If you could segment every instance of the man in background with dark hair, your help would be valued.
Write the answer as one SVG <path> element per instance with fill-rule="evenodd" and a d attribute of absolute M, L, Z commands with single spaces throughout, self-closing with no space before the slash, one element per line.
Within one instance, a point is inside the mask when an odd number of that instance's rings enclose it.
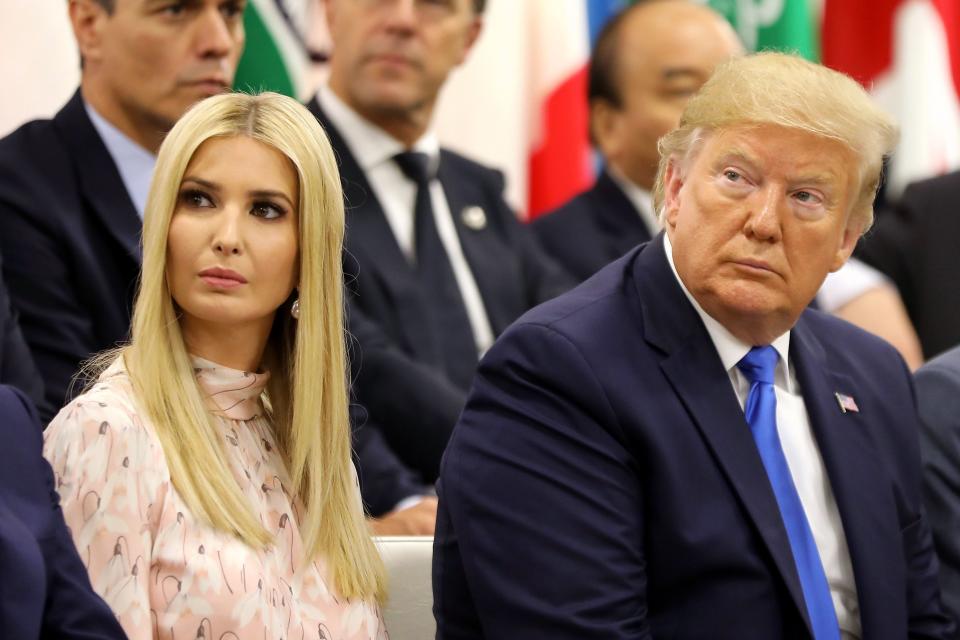
<path fill-rule="evenodd" d="M 329 82 L 309 105 L 326 129 L 339 161 L 347 208 L 346 270 L 354 317 L 361 313 L 368 331 L 360 340 L 362 359 L 356 385 L 358 399 L 382 427 L 385 439 L 401 459 L 429 483 L 436 479 L 441 456 L 472 379 L 478 358 L 506 326 L 529 308 L 557 294 L 571 284 L 558 267 L 544 255 L 527 228 L 520 224 L 502 197 L 503 175 L 441 147 L 430 126 L 437 97 L 450 72 L 463 62 L 481 30 L 484 2 L 476 0 L 361 2 L 350 0 L 327 0 L 326 7 L 333 47 Z M 416 386 L 388 384 L 374 363 L 373 343 L 432 372 L 433 381 Z M 416 506 L 435 510 L 435 498 L 425 498 Z"/>
<path fill-rule="evenodd" d="M 606 163 L 594 186 L 551 213 L 538 217 L 532 225 L 543 247 L 580 281 L 634 247 L 653 238 L 661 228 L 650 199 L 659 160 L 657 140 L 676 127 L 687 101 L 711 75 L 716 65 L 744 51 L 729 23 L 713 10 L 690 2 L 656 1 L 636 3 L 608 21 L 598 38 L 589 65 L 590 137 Z"/>
<path fill-rule="evenodd" d="M 244 42 L 242 15 L 246 0 L 204 0 L 160 2 L 153 0 L 69 0 L 69 15 L 82 60 L 81 87 L 53 119 L 27 123 L 0 141 L 0 232 L 4 276 L 25 337 L 45 383 L 48 408 L 41 417 L 44 423 L 65 403 L 71 381 L 84 359 L 127 338 L 133 297 L 141 261 L 139 242 L 142 217 L 156 153 L 165 134 L 192 103 L 229 89 Z"/>

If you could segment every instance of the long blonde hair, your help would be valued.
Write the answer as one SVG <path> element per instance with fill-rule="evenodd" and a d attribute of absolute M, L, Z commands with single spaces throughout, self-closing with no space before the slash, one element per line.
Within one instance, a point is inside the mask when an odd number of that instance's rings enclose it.
<path fill-rule="evenodd" d="M 172 481 L 194 515 L 219 530 L 232 533 L 253 547 L 261 547 L 273 542 L 233 479 L 220 438 L 212 425 L 187 352 L 166 278 L 168 231 L 184 172 L 198 147 L 210 138 L 246 136 L 280 150 L 295 166 L 299 181 L 299 320 L 293 320 L 283 307 L 277 312 L 263 360 L 272 373 L 265 398 L 277 442 L 287 464 L 293 487 L 304 507 L 302 526 L 307 560 L 323 555 L 337 591 L 346 598 L 385 599 L 385 572 L 365 521 L 352 466 L 348 409 L 348 378 L 344 334 L 341 256 L 344 228 L 343 199 L 338 170 L 326 134 L 313 116 L 298 102 L 275 93 L 255 95 L 225 94 L 199 102 L 176 124 L 161 146 L 146 207 L 143 235 L 143 268 L 133 316 L 130 344 L 121 350 L 139 405 L 154 425 L 165 454 Z"/>

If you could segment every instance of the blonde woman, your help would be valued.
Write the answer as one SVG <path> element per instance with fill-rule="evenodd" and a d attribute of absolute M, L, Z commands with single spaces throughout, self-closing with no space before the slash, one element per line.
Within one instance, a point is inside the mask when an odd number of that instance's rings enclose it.
<path fill-rule="evenodd" d="M 341 246 L 344 227 L 342 197 L 334 158 L 322 129 L 301 104 L 276 94 L 232 94 L 207 99 L 190 110 L 171 132 L 161 147 L 145 215 L 143 268 L 129 344 L 101 358 L 100 378 L 52 421 L 45 435 L 45 454 L 54 468 L 67 522 L 95 588 L 111 606 L 130 638 L 331 639 L 386 638 L 379 610 L 385 591 L 383 568 L 364 521 L 351 461 L 342 308 Z"/>

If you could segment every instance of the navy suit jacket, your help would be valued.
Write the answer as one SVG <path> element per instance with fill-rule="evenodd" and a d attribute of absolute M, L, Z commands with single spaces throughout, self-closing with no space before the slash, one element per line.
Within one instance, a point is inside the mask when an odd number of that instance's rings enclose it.
<path fill-rule="evenodd" d="M 445 455 L 438 490 L 440 501 L 434 555 L 434 588 L 438 638 L 617 639 L 664 638 L 808 638 L 810 631 L 795 566 L 777 504 L 742 410 L 707 331 L 672 274 L 659 237 L 608 266 L 575 290 L 531 311 L 508 330 L 482 360 L 468 402 Z M 791 358 L 840 513 L 854 571 L 864 639 L 941 638 L 952 624 L 941 614 L 935 553 L 920 500 L 921 485 L 915 411 L 910 376 L 891 346 L 837 319 L 806 309 L 791 333 Z M 861 411 L 842 413 L 835 392 L 853 396 Z"/>
<path fill-rule="evenodd" d="M 5 640 L 35 640 L 39 638 L 86 639 L 120 639 L 126 637 L 110 609 L 93 590 L 62 515 L 51 469 L 41 455 L 41 429 L 31 404 L 12 387 L 0 386 L 0 420 L 3 430 L 0 452 L 0 631 Z"/>
<path fill-rule="evenodd" d="M 0 245 L 4 259 L 3 272 L 15 308 L 19 311 L 21 328 L 43 378 L 50 411 L 43 411 L 45 422 L 65 403 L 68 387 L 82 360 L 127 338 L 133 297 L 141 261 L 139 244 L 141 221 L 110 154 L 87 115 L 79 91 L 52 120 L 37 120 L 24 125 L 0 141 Z"/>
<path fill-rule="evenodd" d="M 634 205 L 607 172 L 603 171 L 590 189 L 578 195 L 557 209 L 539 217 L 532 222 L 532 227 L 543 248 L 571 274 L 583 281 L 600 269 L 638 245 L 651 239 L 651 234 Z"/>
<path fill-rule="evenodd" d="M 945 606 L 955 620 L 960 620 L 960 537 L 957 525 L 960 520 L 960 347 L 955 347 L 929 362 L 915 373 L 915 380 L 919 412 L 921 420 L 921 451 L 924 468 L 924 498 L 940 563 L 940 582 Z M 960 640 L 960 628 L 952 637 Z"/>
<path fill-rule="evenodd" d="M 314 99 L 307 105 L 325 128 L 338 161 L 347 209 L 346 254 L 344 264 L 352 315 L 361 314 L 374 324 L 380 335 L 374 340 L 366 340 L 350 325 L 359 338 L 363 365 L 354 369 L 357 400 L 369 410 L 373 420 L 381 427 L 390 446 L 429 483 L 436 478 L 441 456 L 467 391 L 456 387 L 442 372 L 425 368 L 414 360 L 414 345 L 423 341 L 418 332 L 428 331 L 427 308 L 414 270 L 400 248 L 368 180 L 344 140 Z M 528 229 L 518 221 L 503 199 L 503 175 L 447 150 L 441 150 L 438 177 L 444 189 L 464 254 L 476 281 L 495 336 L 500 334 L 507 326 L 528 309 L 568 289 L 573 281 L 543 252 Z M 485 227 L 474 229 L 464 223 L 460 212 L 477 205 L 486 213 Z M 404 383 L 411 369 L 420 369 L 413 375 L 423 382 L 415 386 Z M 384 349 L 392 348 L 392 355 L 381 359 Z M 409 362 L 401 364 L 396 356 L 403 355 Z"/>
<path fill-rule="evenodd" d="M 878 214 L 875 226 L 858 245 L 856 256 L 890 277 L 898 288 L 908 313 L 920 339 L 924 355 L 928 360 L 960 343 L 960 288 L 955 284 L 960 269 L 960 217 L 957 213 L 957 203 L 960 199 L 960 171 L 909 185 L 893 209 Z"/>

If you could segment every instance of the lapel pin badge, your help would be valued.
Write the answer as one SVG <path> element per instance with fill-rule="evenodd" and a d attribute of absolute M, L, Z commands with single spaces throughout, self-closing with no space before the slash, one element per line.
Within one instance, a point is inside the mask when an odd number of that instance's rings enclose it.
<path fill-rule="evenodd" d="M 461 211 L 461 220 L 467 227 L 475 231 L 481 230 L 485 228 L 487 223 L 487 218 L 484 210 L 480 207 L 475 205 L 466 207 Z"/>
<path fill-rule="evenodd" d="M 859 413 L 859 408 L 855 400 L 852 396 L 836 392 L 835 391 L 835 396 L 839 405 L 840 409 L 842 413 Z"/>

